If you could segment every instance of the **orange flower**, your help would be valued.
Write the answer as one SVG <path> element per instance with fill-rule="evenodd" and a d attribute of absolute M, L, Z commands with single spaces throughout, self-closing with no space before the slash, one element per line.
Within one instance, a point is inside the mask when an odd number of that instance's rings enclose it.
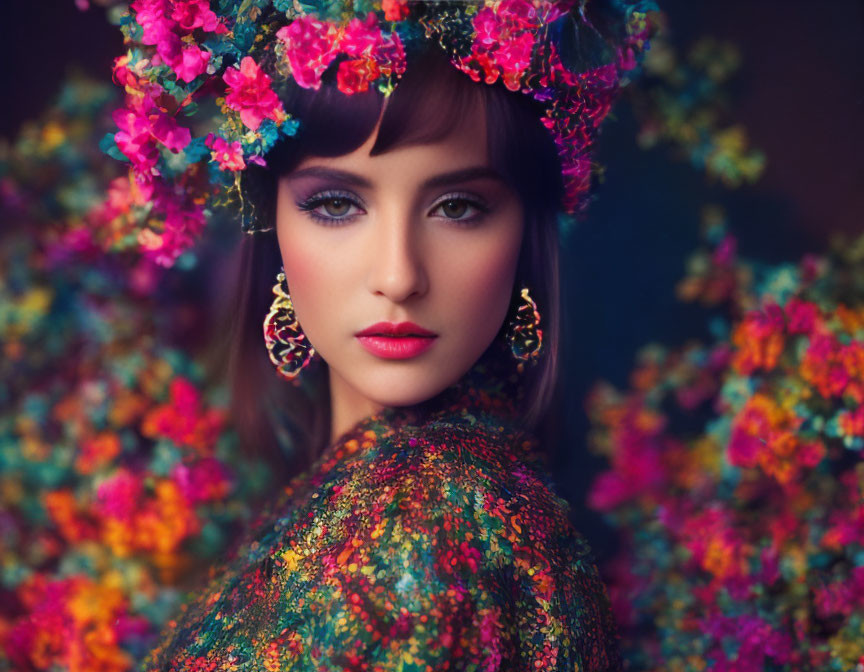
<path fill-rule="evenodd" d="M 111 462 L 121 452 L 121 444 L 120 439 L 114 432 L 103 432 L 84 441 L 76 458 L 75 463 L 76 467 L 80 473 L 85 475 L 90 474 Z"/>
<path fill-rule="evenodd" d="M 749 313 L 745 319 L 734 328 L 731 341 L 737 349 L 733 354 L 732 366 L 739 373 L 748 375 L 758 369 L 771 370 L 776 366 L 785 346 L 783 312 L 777 305 L 769 304 L 763 312 L 755 311 Z"/>

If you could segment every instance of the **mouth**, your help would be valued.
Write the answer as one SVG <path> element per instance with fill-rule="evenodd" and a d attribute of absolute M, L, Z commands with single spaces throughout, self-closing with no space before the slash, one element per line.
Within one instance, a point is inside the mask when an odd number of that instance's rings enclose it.
<path fill-rule="evenodd" d="M 360 332 L 355 335 L 360 343 L 368 352 L 382 359 L 407 359 L 415 357 L 429 349 L 434 343 L 438 335 L 413 323 L 406 322 L 396 324 L 390 323 L 377 323 Z"/>
<path fill-rule="evenodd" d="M 380 322 L 370 326 L 354 335 L 358 337 L 365 337 L 369 336 L 393 338 L 435 338 L 437 334 L 414 323 L 410 322 L 391 323 L 389 322 Z"/>

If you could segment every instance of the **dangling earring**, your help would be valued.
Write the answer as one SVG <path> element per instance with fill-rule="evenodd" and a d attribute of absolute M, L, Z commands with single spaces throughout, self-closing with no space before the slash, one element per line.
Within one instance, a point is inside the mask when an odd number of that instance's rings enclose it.
<path fill-rule="evenodd" d="M 536 304 L 529 294 L 528 287 L 522 287 L 520 294 L 520 300 L 516 308 L 515 314 L 510 319 L 507 330 L 507 339 L 514 357 L 518 360 L 517 369 L 521 374 L 524 369 L 524 363 L 536 364 L 539 359 L 542 346 L 542 331 L 539 327 L 540 317 Z"/>
<path fill-rule="evenodd" d="M 284 270 L 277 275 L 277 282 L 273 287 L 274 299 L 263 325 L 265 342 L 270 358 L 280 375 L 295 384 L 299 384 L 297 378 L 301 370 L 311 362 L 316 352 L 300 328 L 288 290 Z"/>

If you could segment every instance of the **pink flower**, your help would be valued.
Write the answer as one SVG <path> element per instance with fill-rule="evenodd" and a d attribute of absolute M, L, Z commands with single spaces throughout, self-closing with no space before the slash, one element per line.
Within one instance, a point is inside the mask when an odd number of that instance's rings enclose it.
<path fill-rule="evenodd" d="M 622 416 L 612 438 L 615 447 L 612 459 L 613 469 L 600 475 L 595 479 L 588 496 L 589 505 L 598 510 L 604 511 L 613 509 L 627 502 L 647 495 L 660 494 L 669 480 L 662 458 L 664 451 L 668 449 L 662 433 L 664 421 L 647 412 L 637 403 L 632 403 Z"/>
<path fill-rule="evenodd" d="M 820 312 L 819 307 L 815 304 L 794 297 L 790 299 L 785 307 L 785 311 L 788 323 L 788 331 L 793 334 L 800 333 L 810 333 L 820 321 Z"/>
<path fill-rule="evenodd" d="M 525 32 L 520 35 L 508 41 L 495 52 L 495 60 L 502 69 L 505 85 L 511 90 L 518 90 L 519 86 L 518 80 L 529 66 L 534 44 L 534 33 Z"/>
<path fill-rule="evenodd" d="M 487 48 L 493 47 L 496 43 L 498 39 L 498 19 L 493 9 L 489 7 L 484 7 L 474 17 L 473 23 L 476 33 L 475 43 Z"/>
<path fill-rule="evenodd" d="M 174 0 L 171 17 L 183 31 L 190 32 L 197 28 L 210 32 L 227 32 L 215 13 L 210 9 L 208 0 Z"/>
<path fill-rule="evenodd" d="M 187 194 L 179 194 L 167 189 L 164 183 L 155 181 L 152 200 L 153 206 L 152 217 L 157 220 L 161 218 L 160 233 L 148 227 L 138 233 L 138 243 L 145 255 L 162 267 L 170 267 L 183 251 L 192 246 L 204 227 L 206 222 L 202 205 Z"/>
<path fill-rule="evenodd" d="M 473 21 L 476 34 L 471 57 L 475 64 L 484 71 L 486 83 L 494 83 L 500 74 L 507 88 L 511 90 L 519 90 L 520 80 L 530 62 L 535 42 L 534 28 L 537 22 L 537 15 L 533 4 L 527 0 L 503 0 L 494 11 L 491 7 L 485 7 L 476 14 Z"/>
<path fill-rule="evenodd" d="M 224 82 L 230 87 L 225 99 L 227 105 L 231 108 L 240 112 L 241 121 L 252 131 L 256 131 L 265 117 L 279 123 L 284 117 L 285 113 L 281 102 L 270 86 L 271 79 L 257 64 L 252 57 L 246 56 L 242 60 L 239 68 L 229 68 L 223 76 Z"/>
<path fill-rule="evenodd" d="M 178 125 L 175 119 L 163 113 L 150 116 L 151 126 L 151 132 L 154 138 L 174 153 L 180 152 L 188 145 L 191 140 L 191 133 L 189 129 Z"/>
<path fill-rule="evenodd" d="M 857 567 L 852 570 L 849 579 L 834 582 L 821 586 L 817 586 L 815 590 L 814 601 L 817 612 L 822 618 L 829 618 L 836 615 L 850 616 L 864 601 L 864 567 Z"/>
<path fill-rule="evenodd" d="M 114 137 L 115 142 L 121 152 L 130 160 L 137 171 L 141 173 L 149 173 L 158 161 L 159 155 L 152 135 L 150 119 L 146 116 L 128 109 L 118 109 L 113 112 L 112 117 L 119 130 Z"/>
<path fill-rule="evenodd" d="M 377 19 L 375 14 L 371 12 L 367 16 L 365 22 L 355 17 L 346 25 L 338 46 L 342 52 L 354 58 L 371 57 L 378 46 L 384 43 L 380 28 L 377 24 Z"/>
<path fill-rule="evenodd" d="M 406 66 L 406 58 L 403 45 L 398 34 L 394 32 L 391 36 L 378 46 L 373 55 L 382 74 L 400 76 L 404 73 Z"/>
<path fill-rule="evenodd" d="M 529 0 L 502 0 L 498 8 L 498 15 L 511 26 L 519 30 L 531 29 L 537 23 L 537 15 L 534 3 Z"/>
<path fill-rule="evenodd" d="M 175 21 L 170 18 L 171 7 L 168 0 L 136 0 L 131 4 L 131 8 L 135 13 L 135 19 L 142 28 L 142 34 L 141 43 L 155 46 L 158 56 L 167 64 L 171 66 L 180 59 L 181 45 L 180 35 L 175 31 L 176 25 Z"/>
<path fill-rule="evenodd" d="M 179 464 L 174 467 L 171 473 L 172 480 L 176 483 L 187 502 L 191 505 L 210 500 L 219 500 L 225 497 L 231 489 L 231 479 L 224 465 L 217 458 L 206 457 L 190 465 L 184 464 Z"/>
<path fill-rule="evenodd" d="M 234 171 L 243 170 L 246 166 L 243 156 L 242 146 L 240 142 L 236 141 L 229 143 L 223 138 L 210 133 L 205 140 L 205 145 L 212 149 L 211 158 L 219 164 L 220 169 Z"/>
<path fill-rule="evenodd" d="M 120 130 L 115 135 L 114 140 L 121 152 L 129 158 L 136 170 L 143 175 L 150 174 L 159 157 L 157 143 L 161 143 L 171 151 L 176 153 L 183 150 L 192 139 L 189 129 L 179 126 L 173 118 L 154 106 L 147 110 L 122 108 L 114 111 L 112 117 Z M 148 98 L 151 105 L 153 100 Z"/>
<path fill-rule="evenodd" d="M 336 46 L 338 30 L 333 24 L 315 19 L 310 16 L 299 17 L 276 33 L 276 37 L 284 43 L 285 56 L 290 67 L 292 75 L 298 85 L 304 88 L 319 89 L 321 82 L 321 76 L 335 58 L 338 52 Z"/>
<path fill-rule="evenodd" d="M 141 477 L 137 476 L 127 469 L 120 469 L 111 477 L 99 486 L 97 492 L 98 503 L 96 507 L 100 515 L 121 520 L 130 520 L 137 510 L 144 491 Z"/>
<path fill-rule="evenodd" d="M 135 19 L 142 27 L 142 43 L 155 46 L 158 57 L 173 70 L 179 79 L 190 82 L 205 71 L 211 54 L 194 45 L 184 45 L 182 38 L 198 28 L 208 32 L 225 33 L 226 29 L 217 16 L 209 7 L 207 0 L 135 0 L 130 7 L 136 12 Z"/>
<path fill-rule="evenodd" d="M 204 73 L 210 58 L 210 53 L 193 45 L 183 49 L 179 59 L 171 66 L 178 78 L 186 82 L 190 82 L 200 75 Z"/>
<path fill-rule="evenodd" d="M 168 0 L 134 0 L 131 4 L 131 8 L 135 13 L 135 19 L 142 28 L 142 43 L 157 46 L 168 41 L 179 40 L 178 36 L 172 32 L 176 23 L 168 16 L 170 8 Z"/>

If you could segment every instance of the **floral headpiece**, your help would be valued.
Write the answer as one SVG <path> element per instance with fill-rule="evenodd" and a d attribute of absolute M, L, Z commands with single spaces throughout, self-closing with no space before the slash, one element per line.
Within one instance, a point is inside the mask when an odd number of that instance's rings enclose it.
<path fill-rule="evenodd" d="M 126 106 L 113 114 L 119 131 L 102 143 L 107 152 L 131 163 L 130 187 L 140 218 L 128 231 L 158 262 L 169 266 L 203 229 L 206 209 L 232 189 L 248 163 L 265 164 L 267 152 L 282 138 L 302 132 L 304 122 L 285 111 L 279 93 L 290 78 L 304 88 L 319 89 L 326 71 L 335 72 L 336 87 L 347 95 L 375 88 L 389 96 L 406 67 L 406 45 L 417 40 L 431 40 L 447 52 L 453 65 L 476 81 L 491 84 L 501 80 L 508 89 L 528 94 L 545 105 L 542 121 L 558 146 L 565 188 L 561 211 L 573 215 L 584 209 L 591 178 L 590 146 L 597 129 L 613 103 L 624 72 L 636 68 L 638 55 L 646 49 L 650 30 L 647 13 L 656 6 L 647 0 L 432 0 L 135 0 L 121 22 L 129 51 L 115 61 L 114 78 L 126 89 Z M 244 231 L 255 230 L 255 223 L 244 222 Z"/>

